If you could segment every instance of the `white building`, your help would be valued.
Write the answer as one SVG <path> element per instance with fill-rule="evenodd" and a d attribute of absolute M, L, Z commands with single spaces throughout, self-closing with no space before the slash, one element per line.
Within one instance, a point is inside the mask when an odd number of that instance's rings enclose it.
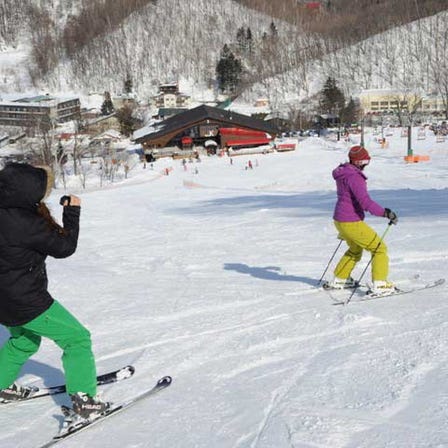
<path fill-rule="evenodd" d="M 180 92 L 179 91 L 178 83 L 167 83 L 159 86 L 159 93 L 151 99 L 154 107 L 159 108 L 187 108 L 190 104 L 190 97 Z"/>
<path fill-rule="evenodd" d="M 0 125 L 7 126 L 15 126 L 26 127 L 35 126 L 43 122 L 50 123 L 52 122 L 61 123 L 73 120 L 80 117 L 80 99 L 75 97 L 65 98 L 58 98 L 48 95 L 43 95 L 28 97 L 19 97 L 5 101 L 0 101 Z"/>

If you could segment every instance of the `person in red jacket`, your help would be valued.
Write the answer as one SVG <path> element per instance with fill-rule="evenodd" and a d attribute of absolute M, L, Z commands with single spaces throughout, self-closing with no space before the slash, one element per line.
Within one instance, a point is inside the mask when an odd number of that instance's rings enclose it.
<path fill-rule="evenodd" d="M 77 248 L 81 200 L 72 194 L 63 204 L 63 226 L 56 224 L 43 200 L 50 193 L 53 182 L 51 170 L 45 167 L 34 167 L 28 164 L 10 163 L 0 173 L 0 323 L 6 327 L 11 336 L 0 349 L 0 400 L 5 402 L 23 399 L 32 395 L 33 388 L 19 385 L 15 382 L 23 365 L 39 348 L 43 336 L 52 340 L 63 350 L 62 362 L 65 374 L 67 392 L 71 397 L 74 411 L 84 418 L 104 412 L 110 405 L 96 398 L 96 370 L 89 331 L 64 307 L 50 295 L 47 289 L 48 283 L 45 261 L 46 257 L 65 258 L 73 254 Z"/>
<path fill-rule="evenodd" d="M 356 264 L 362 257 L 363 250 L 369 251 L 372 255 L 372 271 L 373 289 L 375 293 L 387 294 L 394 290 L 394 285 L 388 280 L 389 262 L 386 245 L 374 230 L 364 222 L 365 210 L 374 216 L 385 217 L 395 225 L 398 220 L 396 213 L 372 200 L 367 190 L 367 178 L 363 171 L 370 161 L 370 155 L 364 147 L 356 145 L 351 148 L 349 154 L 349 162 L 340 165 L 332 172 L 337 186 L 337 199 L 333 217 L 335 226 L 341 238 L 346 241 L 349 247 L 335 268 L 333 281 L 328 285 L 335 288 L 344 288 L 356 286 L 350 275 Z"/>

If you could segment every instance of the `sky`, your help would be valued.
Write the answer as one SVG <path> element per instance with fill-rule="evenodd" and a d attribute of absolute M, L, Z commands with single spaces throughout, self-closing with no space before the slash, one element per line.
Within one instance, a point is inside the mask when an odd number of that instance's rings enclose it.
<path fill-rule="evenodd" d="M 76 315 L 91 331 L 99 374 L 132 363 L 137 370 L 133 378 L 101 389 L 103 399 L 118 401 L 131 397 L 152 386 L 160 376 L 171 375 L 174 383 L 167 390 L 63 443 L 62 447 L 205 448 L 385 448 L 420 448 L 448 446 L 448 410 L 447 379 L 448 351 L 448 307 L 446 286 L 411 294 L 362 303 L 358 294 L 347 307 L 335 307 L 329 294 L 315 287 L 338 243 L 331 218 L 336 196 L 331 171 L 346 160 L 349 147 L 360 139 L 354 134 L 349 142 L 313 137 L 299 142 L 294 152 L 236 156 L 232 158 L 213 156 L 182 166 L 181 160 L 163 159 L 150 166 L 136 163 L 126 180 L 119 174 L 115 182 L 102 185 L 93 168 L 84 191 L 72 180 L 65 191 L 60 184 L 48 200 L 54 215 L 60 220 L 59 196 L 68 193 L 78 193 L 82 200 L 81 229 L 77 253 L 64 260 L 47 259 L 51 294 Z M 398 213 L 399 221 L 386 235 L 390 259 L 390 279 L 404 288 L 447 276 L 448 238 L 448 141 L 439 143 L 428 129 L 425 140 L 414 139 L 414 153 L 431 156 L 428 162 L 405 164 L 407 141 L 396 128 L 387 136 L 389 148 L 382 148 L 369 128 L 364 139 L 373 159 L 366 170 L 371 198 Z M 68 403 L 68 396 L 60 395 L 2 408 L 0 415 L 0 447 L 5 448 L 34 448 L 45 442 L 60 429 L 60 405 Z M 59 349 L 47 339 L 37 354 L 25 365 L 19 379 L 22 383 L 51 386 L 63 381 Z M 388 220 L 368 215 L 365 221 L 381 234 L 386 228 Z M 369 260 L 366 254 L 353 273 L 358 279 Z M 0 343 L 8 337 L 6 330 L 0 326 Z M 245 169 L 250 159 L 254 169 Z M 370 282 L 369 271 L 363 280 Z"/>

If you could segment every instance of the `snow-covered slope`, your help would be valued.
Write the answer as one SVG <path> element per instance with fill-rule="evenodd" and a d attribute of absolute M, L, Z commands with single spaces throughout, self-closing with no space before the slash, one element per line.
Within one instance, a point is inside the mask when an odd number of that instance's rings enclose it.
<path fill-rule="evenodd" d="M 336 194 L 330 171 L 346 158 L 348 143 L 334 143 L 312 138 L 301 142 L 296 152 L 239 157 L 207 158 L 184 171 L 180 161 L 165 160 L 155 163 L 153 170 L 140 167 L 131 172 L 131 178 L 106 190 L 82 192 L 83 209 L 78 252 L 66 260 L 49 260 L 50 291 L 91 329 L 99 372 L 127 363 L 135 364 L 137 371 L 133 379 L 103 390 L 105 398 L 116 400 L 137 394 L 161 375 L 170 374 L 175 379 L 169 390 L 65 443 L 61 447 L 218 448 L 285 448 L 289 447 L 412 448 L 442 447 L 448 445 L 447 415 L 448 307 L 446 286 L 425 292 L 334 308 L 327 293 L 312 291 L 338 241 L 331 217 Z M 407 144 L 397 129 L 388 149 L 380 149 L 369 133 L 365 139 L 373 159 L 367 171 L 372 198 L 397 212 L 401 221 L 387 233 L 392 279 L 408 285 L 417 273 L 423 281 L 447 276 L 448 232 L 448 143 L 436 143 L 433 135 L 415 143 L 415 153 L 431 155 L 430 162 L 408 165 L 403 162 Z M 0 445 L 4 448 L 28 448 L 37 446 L 58 430 L 61 421 L 57 407 L 68 400 L 62 396 L 0 409 Z M 62 381 L 60 351 L 48 340 L 23 369 L 21 381 L 50 385 Z M 387 220 L 369 216 L 366 221 L 380 233 L 386 228 Z M 55 191 L 50 199 L 54 214 L 59 215 L 58 198 L 64 191 Z M 366 254 L 355 273 L 358 277 L 369 259 Z M 165 166 L 174 167 L 169 176 L 159 175 Z M 7 338 L 6 329 L 0 328 L 1 342 Z M 249 158 L 255 169 L 245 170 Z"/>

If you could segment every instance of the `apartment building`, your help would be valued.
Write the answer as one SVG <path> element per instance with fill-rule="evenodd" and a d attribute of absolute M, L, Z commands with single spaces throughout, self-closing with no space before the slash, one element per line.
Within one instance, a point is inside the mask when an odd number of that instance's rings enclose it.
<path fill-rule="evenodd" d="M 61 123 L 73 120 L 80 117 L 80 99 L 75 97 L 65 98 L 59 98 L 48 95 L 40 95 L 29 97 L 20 97 L 4 101 L 0 100 L 0 125 L 26 127 L 36 126 L 43 122 L 50 123 Z"/>
<path fill-rule="evenodd" d="M 422 95 L 410 93 L 405 94 L 401 92 L 392 90 L 365 90 L 360 93 L 359 97 L 361 108 L 364 114 L 375 115 L 393 113 L 400 109 L 401 111 L 408 110 L 415 112 L 420 115 L 431 115 L 436 116 L 445 114 L 446 105 L 441 96 L 434 94 L 430 94 Z"/>

